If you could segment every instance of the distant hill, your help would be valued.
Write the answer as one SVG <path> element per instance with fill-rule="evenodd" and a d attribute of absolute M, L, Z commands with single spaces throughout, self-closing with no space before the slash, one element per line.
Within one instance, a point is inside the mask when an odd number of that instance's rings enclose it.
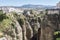
<path fill-rule="evenodd" d="M 21 8 L 41 8 L 48 9 L 55 8 L 55 6 L 46 5 L 48 6 L 44 5 L 36 5 L 29 4 L 21 6 Z"/>
<path fill-rule="evenodd" d="M 57 8 L 54 6 L 46 5 L 48 6 L 44 5 L 38 5 L 26 4 L 28 5 L 16 6 L 0 6 L 0 9 L 2 7 L 9 8 L 7 7 L 19 8 L 37 8 L 40 9 L 38 8 L 42 9 L 46 9 Z"/>

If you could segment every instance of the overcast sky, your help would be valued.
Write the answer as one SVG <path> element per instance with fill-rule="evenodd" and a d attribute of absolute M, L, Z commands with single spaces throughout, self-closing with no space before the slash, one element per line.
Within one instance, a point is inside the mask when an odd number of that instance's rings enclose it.
<path fill-rule="evenodd" d="M 53 5 L 51 6 L 55 5 L 57 5 L 55 4 L 59 2 L 59 0 L 0 0 L 0 6 L 19 6 L 23 5 L 28 4 L 41 5 Z"/>

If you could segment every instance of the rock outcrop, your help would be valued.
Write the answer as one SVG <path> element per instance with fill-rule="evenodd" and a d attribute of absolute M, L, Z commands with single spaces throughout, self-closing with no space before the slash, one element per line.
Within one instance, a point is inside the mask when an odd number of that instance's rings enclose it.
<path fill-rule="evenodd" d="M 8 40 L 53 40 L 54 38 L 53 39 L 54 33 L 56 30 L 60 30 L 60 20 L 59 22 L 60 18 L 60 16 L 57 14 L 51 14 L 53 15 L 49 14 L 35 14 L 35 12 L 34 11 L 30 11 L 29 15 L 28 15 L 27 11 L 23 13 L 18 15 L 17 13 L 13 13 L 13 12 L 6 14 L 2 14 L 3 15 L 1 19 L 1 15 L 0 16 L 1 20 L 0 21 L 0 26 L 1 30 L 0 31 L 4 34 L 0 36 L 3 37 L 4 37 Z M 25 14 L 26 12 L 27 14 Z M 7 23 L 5 22 L 7 21 Z M 3 18 L 3 19 L 2 20 L 2 18 Z M 7 19 L 8 19 L 9 20 L 7 20 Z M 58 19 L 58 18 L 59 18 L 59 19 Z"/>

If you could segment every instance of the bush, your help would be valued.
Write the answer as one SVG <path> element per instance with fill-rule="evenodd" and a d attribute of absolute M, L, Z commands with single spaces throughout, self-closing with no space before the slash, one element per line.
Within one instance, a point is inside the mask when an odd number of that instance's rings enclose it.
<path fill-rule="evenodd" d="M 6 30 L 6 27 L 7 29 L 12 22 L 11 18 L 10 20 L 9 18 L 4 12 L 4 15 L 2 11 L 0 11 L 0 31 L 2 31 Z"/>

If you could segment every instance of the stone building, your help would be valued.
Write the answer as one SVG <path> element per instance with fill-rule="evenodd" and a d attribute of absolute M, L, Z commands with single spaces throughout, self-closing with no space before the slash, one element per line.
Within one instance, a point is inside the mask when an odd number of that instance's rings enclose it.
<path fill-rule="evenodd" d="M 50 14 L 59 14 L 60 13 L 60 9 L 46 9 L 47 13 Z"/>

